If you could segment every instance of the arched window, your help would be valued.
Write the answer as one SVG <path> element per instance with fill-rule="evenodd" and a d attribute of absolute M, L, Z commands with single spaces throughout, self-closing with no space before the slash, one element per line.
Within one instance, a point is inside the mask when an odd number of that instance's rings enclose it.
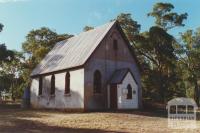
<path fill-rule="evenodd" d="M 71 73 L 67 72 L 65 78 L 65 94 L 69 94 L 70 92 L 70 74 Z"/>
<path fill-rule="evenodd" d="M 102 83 L 101 79 L 102 81 L 101 76 L 101 74 L 99 70 L 96 70 L 94 73 L 94 82 L 93 80 L 94 84 L 93 82 L 94 88 L 94 93 L 101 93 Z"/>
<path fill-rule="evenodd" d="M 114 50 L 118 50 L 118 43 L 116 39 L 114 39 L 113 42 L 113 48 Z"/>
<path fill-rule="evenodd" d="M 39 78 L 39 86 L 38 95 L 42 95 L 43 82 L 43 80 L 42 76 L 40 77 Z"/>
<path fill-rule="evenodd" d="M 127 88 L 128 92 L 127 95 L 127 99 L 132 99 L 132 88 L 130 84 L 128 84 Z"/>
<path fill-rule="evenodd" d="M 51 89 L 50 93 L 51 95 L 55 95 L 55 77 L 56 76 L 52 75 L 51 80 Z"/>

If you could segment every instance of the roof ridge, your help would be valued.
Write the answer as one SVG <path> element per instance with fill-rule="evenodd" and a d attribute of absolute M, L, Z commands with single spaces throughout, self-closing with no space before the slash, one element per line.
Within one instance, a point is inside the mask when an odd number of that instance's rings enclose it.
<path fill-rule="evenodd" d="M 70 38 L 57 43 L 54 47 L 44 58 L 36 67 L 31 73 L 31 77 L 42 75 L 47 75 L 54 72 L 56 73 L 57 72 L 84 65 L 99 45 L 116 22 L 117 21 L 113 21 L 97 27 L 93 30 L 85 32 L 82 32 L 78 35 L 74 36 Z"/>
<path fill-rule="evenodd" d="M 117 20 L 112 21 L 105 23 L 105 24 L 94 27 L 95 28 L 87 31 L 83 31 L 73 36 L 76 37 L 84 33 L 87 33 L 92 32 L 99 29 L 103 27 L 111 24 L 112 22 L 113 24 L 112 25 L 117 22 L 116 21 Z"/>
<path fill-rule="evenodd" d="M 67 42 L 68 41 L 75 38 L 80 36 L 80 35 L 89 33 L 90 32 L 94 32 L 94 31 L 99 29 L 103 27 L 112 23 L 114 23 L 112 25 L 118 21 L 116 20 L 112 20 L 114 21 L 111 21 L 102 25 L 95 27 L 93 27 L 95 28 L 87 31 L 83 31 L 75 35 L 74 35 L 71 37 L 67 39 L 63 40 L 59 42 L 56 43 L 61 43 L 65 41 Z"/>

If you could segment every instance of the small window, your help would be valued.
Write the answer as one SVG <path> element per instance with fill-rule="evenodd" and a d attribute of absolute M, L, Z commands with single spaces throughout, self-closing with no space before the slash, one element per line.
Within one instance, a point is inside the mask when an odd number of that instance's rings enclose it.
<path fill-rule="evenodd" d="M 132 99 L 132 88 L 130 84 L 128 84 L 127 88 L 128 92 L 127 95 L 127 99 Z"/>
<path fill-rule="evenodd" d="M 65 94 L 69 94 L 70 92 L 70 74 L 71 73 L 67 72 L 65 78 Z"/>
<path fill-rule="evenodd" d="M 116 39 L 114 39 L 113 42 L 113 48 L 114 50 L 118 50 L 118 43 Z"/>
<path fill-rule="evenodd" d="M 55 95 L 55 77 L 56 76 L 52 75 L 51 80 L 51 89 L 50 93 L 51 95 Z"/>
<path fill-rule="evenodd" d="M 39 77 L 39 88 L 38 92 L 39 96 L 42 95 L 43 82 L 43 78 L 41 77 Z"/>
<path fill-rule="evenodd" d="M 99 70 L 96 70 L 94 73 L 94 82 L 93 80 L 94 84 L 93 82 L 94 88 L 94 93 L 101 93 L 102 83 L 101 79 L 102 81 L 101 76 L 101 74 Z"/>

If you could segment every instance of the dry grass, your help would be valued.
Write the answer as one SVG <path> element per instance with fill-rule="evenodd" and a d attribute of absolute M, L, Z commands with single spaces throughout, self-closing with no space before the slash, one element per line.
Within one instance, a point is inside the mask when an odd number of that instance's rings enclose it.
<path fill-rule="evenodd" d="M 97 112 L 87 113 L 70 113 L 54 111 L 36 110 L 31 110 L 11 109 L 13 108 L 7 109 L 0 109 L 0 133 L 28 133 L 26 132 L 34 133 L 68 133 L 72 132 L 73 133 L 80 132 L 80 133 L 84 132 L 88 133 L 93 132 L 119 132 L 148 133 L 153 132 L 151 133 L 180 132 L 200 132 L 200 129 L 198 128 L 194 130 L 172 130 L 167 127 L 167 118 L 159 115 L 147 112 L 136 111 L 122 112 L 105 112 L 101 113 Z M 200 128 L 200 120 L 197 123 Z"/>

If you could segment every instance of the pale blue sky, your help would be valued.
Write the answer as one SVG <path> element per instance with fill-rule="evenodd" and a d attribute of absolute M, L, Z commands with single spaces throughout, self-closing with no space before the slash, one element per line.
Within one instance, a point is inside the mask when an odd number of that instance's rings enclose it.
<path fill-rule="evenodd" d="M 198 15 L 200 12 L 200 0 L 0 0 L 0 22 L 4 24 L 4 29 L 2 33 L 0 33 L 0 42 L 5 43 L 9 49 L 21 50 L 21 44 L 25 39 L 26 34 L 31 30 L 45 26 L 50 28 L 54 30 L 59 33 L 77 34 L 82 31 L 83 27 L 86 25 L 96 26 L 101 25 L 109 21 L 114 18 L 120 13 L 131 13 L 134 20 L 138 21 L 142 25 L 141 30 L 144 31 L 149 29 L 149 27 L 153 25 L 153 19 L 146 16 L 146 14 L 151 10 L 153 5 L 157 2 L 169 2 L 175 5 L 175 11 L 181 13 L 186 12 L 189 14 L 187 22 L 185 21 L 186 26 L 183 28 L 176 28 L 172 31 L 170 31 L 173 35 L 177 36 L 179 32 L 185 31 L 187 29 L 194 29 L 200 26 L 200 16 Z"/>

